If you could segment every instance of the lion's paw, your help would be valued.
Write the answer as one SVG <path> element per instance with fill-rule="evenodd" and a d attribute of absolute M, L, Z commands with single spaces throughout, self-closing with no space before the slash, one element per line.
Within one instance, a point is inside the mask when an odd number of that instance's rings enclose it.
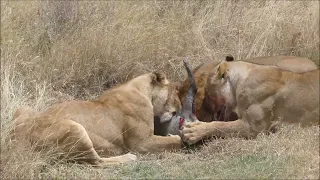
<path fill-rule="evenodd" d="M 206 127 L 207 123 L 198 121 L 200 122 L 196 122 L 185 124 L 185 125 L 182 131 L 182 140 L 190 145 L 197 143 L 199 141 L 205 137 L 206 133 Z"/>
<path fill-rule="evenodd" d="M 124 161 L 125 162 L 136 161 L 137 160 L 137 156 L 133 154 L 129 153 L 126 154 L 122 156 Z"/>

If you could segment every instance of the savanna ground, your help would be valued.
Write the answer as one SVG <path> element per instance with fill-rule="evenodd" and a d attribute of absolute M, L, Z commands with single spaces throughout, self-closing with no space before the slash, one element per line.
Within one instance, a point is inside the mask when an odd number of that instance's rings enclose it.
<path fill-rule="evenodd" d="M 182 1 L 89 1 L 1 1 L 1 165 L 1 179 L 29 179 L 34 178 L 75 179 L 143 178 L 154 179 L 167 178 L 181 179 L 208 178 L 256 178 L 260 179 L 279 178 L 300 178 L 319 179 L 319 127 L 301 128 L 297 126 L 284 127 L 279 133 L 268 135 L 259 135 L 257 139 L 251 140 L 234 139 L 214 140 L 196 150 L 182 150 L 178 152 L 166 152 L 157 154 L 139 155 L 139 161 L 132 163 L 101 169 L 58 161 L 48 152 L 35 153 L 31 149 L 5 141 L 11 126 L 12 113 L 21 105 L 29 105 L 41 111 L 52 104 L 70 99 L 92 99 L 108 88 L 143 73 L 158 69 L 166 72 L 174 82 L 185 78 L 182 60 L 187 57 L 193 67 L 207 61 L 221 61 L 227 54 L 231 54 L 237 59 L 261 56 L 284 55 L 293 55 L 307 57 L 319 64 L 319 1 L 248 1 L 244 0 L 224 1 Z"/>

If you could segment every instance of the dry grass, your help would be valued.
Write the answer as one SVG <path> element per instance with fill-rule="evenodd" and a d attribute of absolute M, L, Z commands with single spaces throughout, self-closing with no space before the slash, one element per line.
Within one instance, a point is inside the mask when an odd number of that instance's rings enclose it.
<path fill-rule="evenodd" d="M 185 149 L 175 153 L 166 152 L 157 154 L 139 155 L 139 161 L 133 163 L 116 166 L 111 166 L 105 169 L 97 169 L 87 165 L 67 164 L 62 162 L 52 163 L 54 158 L 47 154 L 33 153 L 31 150 L 8 146 L 1 150 L 2 158 L 2 170 L 1 179 L 30 179 L 34 178 L 53 179 L 112 179 L 129 178 L 138 179 L 138 178 L 149 179 L 239 179 L 315 179 L 319 178 L 319 127 L 302 128 L 295 126 L 290 126 L 282 129 L 279 133 L 268 136 L 264 135 L 260 135 L 257 139 L 251 140 L 233 139 L 215 140 L 196 150 L 188 151 Z"/>
<path fill-rule="evenodd" d="M 184 152 L 143 155 L 137 163 L 112 167 L 102 170 L 76 164 L 51 163 L 53 158 L 45 153 L 35 153 L 29 149 L 11 144 L 5 144 L 4 140 L 10 127 L 12 114 L 17 107 L 24 105 L 30 105 L 41 111 L 53 103 L 74 98 L 93 98 L 109 87 L 143 73 L 158 69 L 165 71 L 172 80 L 182 80 L 185 76 L 181 60 L 188 56 L 193 67 L 203 62 L 212 60 L 219 61 L 227 54 L 231 54 L 238 59 L 258 56 L 281 55 L 294 55 L 308 57 L 319 64 L 319 1 L 245 1 L 237 0 L 235 1 L 71 1 L 1 1 L 1 167 L 1 179 L 16 178 L 24 179 L 37 178 L 54 178 L 58 179 L 73 178 L 91 179 L 96 178 L 272 178 L 319 178 L 319 127 L 303 129 L 298 127 L 286 128 L 278 134 L 269 136 L 261 136 L 257 139 L 248 141 L 235 139 L 213 141 L 206 146 L 190 154 Z"/>

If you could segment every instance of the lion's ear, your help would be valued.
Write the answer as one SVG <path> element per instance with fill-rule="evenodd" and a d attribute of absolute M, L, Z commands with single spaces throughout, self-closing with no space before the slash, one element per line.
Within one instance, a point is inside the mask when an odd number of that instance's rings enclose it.
<path fill-rule="evenodd" d="M 215 84 L 221 81 L 218 81 L 225 78 L 229 75 L 227 74 L 228 72 L 228 64 L 227 62 L 223 62 L 221 63 L 217 66 L 216 66 L 214 71 L 216 72 L 212 74 L 211 75 L 208 79 L 208 82 L 212 83 L 210 84 Z"/>
<path fill-rule="evenodd" d="M 171 84 L 178 93 L 183 87 L 183 82 L 185 81 L 180 81 L 182 82 L 171 82 Z"/>
<path fill-rule="evenodd" d="M 227 74 L 228 70 L 228 64 L 226 63 L 221 63 L 219 66 L 217 72 L 218 70 L 217 74 L 219 78 L 225 78 Z"/>
<path fill-rule="evenodd" d="M 225 59 L 227 62 L 232 61 L 234 61 L 234 57 L 231 55 L 227 55 Z"/>
<path fill-rule="evenodd" d="M 158 72 L 153 72 L 152 75 L 152 82 L 158 84 L 163 85 L 167 85 L 169 83 L 168 79 L 167 79 L 165 74 L 162 72 L 160 72 L 156 71 Z"/>

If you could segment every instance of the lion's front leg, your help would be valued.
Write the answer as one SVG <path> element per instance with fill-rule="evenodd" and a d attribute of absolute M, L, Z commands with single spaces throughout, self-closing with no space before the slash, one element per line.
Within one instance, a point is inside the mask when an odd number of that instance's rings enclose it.
<path fill-rule="evenodd" d="M 167 150 L 176 150 L 181 148 L 183 144 L 181 139 L 180 136 L 176 135 L 168 136 L 159 136 L 153 135 L 143 140 L 133 142 L 132 140 L 130 143 L 130 150 L 135 151 L 140 153 L 159 152 L 163 152 Z"/>
<path fill-rule="evenodd" d="M 245 121 L 241 119 L 237 119 L 239 120 L 228 122 L 220 122 L 216 121 L 210 122 L 197 122 L 186 124 L 182 131 L 182 137 L 183 141 L 191 145 L 203 139 L 213 137 L 218 137 L 222 138 L 227 137 L 239 137 L 248 138 L 254 136 L 254 135 L 251 130 L 250 125 Z"/>
<path fill-rule="evenodd" d="M 167 136 L 160 136 L 154 135 L 153 128 L 150 128 L 148 124 L 143 123 L 141 123 L 137 126 L 133 128 L 128 129 L 125 133 L 125 139 L 127 147 L 131 150 L 134 151 L 142 153 L 155 152 L 162 152 L 168 150 L 173 150 L 180 149 L 183 145 L 181 138 L 177 135 Z"/>

